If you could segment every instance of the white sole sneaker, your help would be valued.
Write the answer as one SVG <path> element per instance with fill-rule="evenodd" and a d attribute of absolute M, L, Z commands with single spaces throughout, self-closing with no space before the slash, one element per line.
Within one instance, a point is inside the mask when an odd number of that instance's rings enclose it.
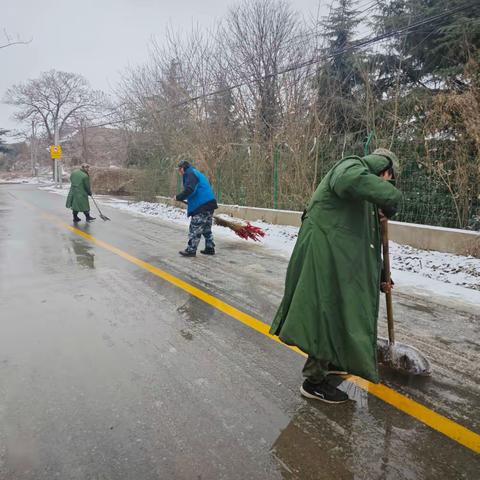
<path fill-rule="evenodd" d="M 327 403 L 332 404 L 339 404 L 343 403 L 348 402 L 348 399 L 337 401 L 333 401 L 313 395 L 304 390 L 303 385 L 300 387 L 300 391 L 301 395 L 305 397 L 305 398 L 317 400 Z"/>

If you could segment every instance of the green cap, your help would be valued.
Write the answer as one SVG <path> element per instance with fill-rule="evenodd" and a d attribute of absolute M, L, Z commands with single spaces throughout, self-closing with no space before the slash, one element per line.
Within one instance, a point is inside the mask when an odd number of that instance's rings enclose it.
<path fill-rule="evenodd" d="M 383 148 L 377 148 L 372 154 L 377 155 L 385 157 L 391 161 L 392 162 L 392 166 L 395 173 L 396 174 L 398 174 L 400 169 L 399 159 L 398 158 L 394 153 L 387 149 Z"/>

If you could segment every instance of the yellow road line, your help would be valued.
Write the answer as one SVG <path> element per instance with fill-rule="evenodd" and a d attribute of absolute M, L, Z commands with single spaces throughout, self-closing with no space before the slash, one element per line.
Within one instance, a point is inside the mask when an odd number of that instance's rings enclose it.
<path fill-rule="evenodd" d="M 477 453 L 480 453 L 480 435 L 424 406 L 383 384 L 376 384 L 350 374 L 347 379 L 354 383 L 364 390 L 453 440 Z M 117 255 L 129 262 L 172 284 L 258 332 L 285 346 L 277 337 L 270 334 L 268 325 L 219 299 L 157 267 L 139 259 L 108 243 L 98 239 L 79 229 L 59 221 L 56 217 L 46 214 L 42 214 L 46 217 L 77 235 L 94 244 Z M 305 357 L 305 353 L 295 347 L 287 347 Z"/>

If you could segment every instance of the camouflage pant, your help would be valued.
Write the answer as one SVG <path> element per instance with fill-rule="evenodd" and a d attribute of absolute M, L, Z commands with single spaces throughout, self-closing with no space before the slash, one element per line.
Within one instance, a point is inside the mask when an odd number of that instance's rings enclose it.
<path fill-rule="evenodd" d="M 212 229 L 213 211 L 208 211 L 197 214 L 191 217 L 188 240 L 188 245 L 186 251 L 191 252 L 196 252 L 199 243 L 203 234 L 206 248 L 214 248 L 215 244 L 213 238 Z"/>

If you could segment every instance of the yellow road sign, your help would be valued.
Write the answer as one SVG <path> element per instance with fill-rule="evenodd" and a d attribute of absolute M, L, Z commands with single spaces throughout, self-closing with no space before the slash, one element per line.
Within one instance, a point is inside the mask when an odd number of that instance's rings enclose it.
<path fill-rule="evenodd" d="M 51 158 L 54 159 L 60 159 L 62 156 L 62 149 L 60 145 L 52 145 L 50 146 L 50 150 Z"/>

